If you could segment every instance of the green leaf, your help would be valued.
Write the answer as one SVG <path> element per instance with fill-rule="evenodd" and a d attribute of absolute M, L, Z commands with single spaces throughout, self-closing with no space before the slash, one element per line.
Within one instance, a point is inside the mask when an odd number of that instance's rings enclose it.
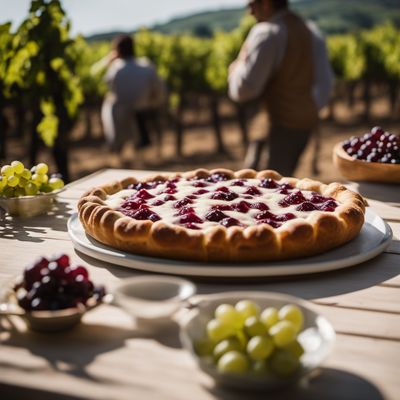
<path fill-rule="evenodd" d="M 50 147 L 54 145 L 55 140 L 57 136 L 59 120 L 55 114 L 55 108 L 54 104 L 50 101 L 42 101 L 40 105 L 41 110 L 44 115 L 41 121 L 37 126 L 37 130 L 45 144 Z"/>

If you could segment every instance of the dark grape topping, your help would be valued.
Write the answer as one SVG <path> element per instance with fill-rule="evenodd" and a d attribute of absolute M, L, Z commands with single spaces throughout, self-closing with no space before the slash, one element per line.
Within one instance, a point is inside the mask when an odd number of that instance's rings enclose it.
<path fill-rule="evenodd" d="M 181 224 L 192 223 L 203 223 L 203 220 L 199 217 L 193 212 L 192 212 L 185 214 L 181 217 L 179 221 Z"/>
<path fill-rule="evenodd" d="M 240 226 L 241 225 L 239 221 L 237 219 L 230 217 L 229 217 L 222 219 L 220 222 L 221 225 L 225 227 L 238 226 Z"/>
<path fill-rule="evenodd" d="M 306 201 L 304 202 L 298 206 L 296 208 L 297 211 L 313 211 L 318 209 L 318 207 L 311 202 L 310 201 Z"/>
<path fill-rule="evenodd" d="M 179 208 L 186 206 L 188 204 L 194 203 L 193 202 L 193 200 L 187 197 L 186 197 L 181 200 L 180 200 L 175 203 L 174 204 L 174 208 L 178 209 Z"/>
<path fill-rule="evenodd" d="M 160 206 L 166 203 L 164 202 L 166 201 L 160 200 L 162 199 L 158 199 L 156 200 L 152 203 L 150 204 L 153 206 Z"/>
<path fill-rule="evenodd" d="M 142 189 L 150 189 L 151 187 L 152 186 L 148 183 L 144 182 L 139 182 L 141 183 L 132 184 L 128 185 L 128 189 L 133 189 L 138 191 Z"/>
<path fill-rule="evenodd" d="M 251 207 L 251 204 L 243 200 L 238 203 L 234 204 L 233 207 L 239 212 L 243 213 L 247 213 Z"/>
<path fill-rule="evenodd" d="M 135 192 L 134 198 L 138 198 L 140 199 L 147 200 L 155 197 L 151 194 L 145 189 L 140 189 L 136 194 Z"/>
<path fill-rule="evenodd" d="M 175 201 L 176 199 L 176 197 L 171 194 L 166 194 L 168 195 L 164 196 L 164 201 Z"/>
<path fill-rule="evenodd" d="M 207 182 L 211 182 L 216 183 L 220 181 L 225 181 L 230 179 L 226 174 L 220 173 L 214 173 L 206 179 Z"/>
<path fill-rule="evenodd" d="M 217 209 L 211 209 L 205 216 L 205 217 L 208 221 L 217 222 L 221 221 L 223 219 L 228 217 L 226 214 L 221 211 Z"/>
<path fill-rule="evenodd" d="M 236 193 L 228 191 L 227 193 L 222 191 L 216 191 L 218 192 L 214 192 L 211 196 L 212 199 L 218 200 L 231 201 L 239 197 L 240 196 Z"/>
<path fill-rule="evenodd" d="M 251 206 L 252 209 L 257 209 L 261 211 L 265 211 L 269 210 L 269 208 L 267 204 L 260 202 L 255 202 L 257 203 L 252 203 Z"/>
<path fill-rule="evenodd" d="M 165 201 L 173 201 L 177 200 L 175 196 L 168 194 L 164 196 L 163 199 Z"/>
<path fill-rule="evenodd" d="M 176 184 L 179 180 L 170 180 L 163 182 L 166 186 L 158 194 L 156 200 L 148 190 L 155 182 L 148 182 L 143 186 L 138 186 L 139 190 L 123 202 L 119 209 L 125 215 L 138 220 L 150 220 L 154 222 L 161 219 L 159 215 L 148 207 L 151 206 L 161 206 L 169 201 L 173 201 L 172 207 L 176 209 L 174 216 L 178 218 L 177 223 L 191 229 L 201 229 L 199 225 L 206 221 L 216 222 L 226 227 L 233 226 L 245 226 L 237 219 L 225 214 L 225 211 L 234 211 L 245 214 L 252 210 L 251 216 L 257 224 L 265 223 L 275 228 L 280 227 L 283 223 L 297 217 L 293 213 L 289 212 L 281 214 L 275 214 L 271 212 L 268 205 L 262 201 L 254 202 L 254 196 L 262 195 L 260 188 L 271 189 L 278 193 L 285 195 L 278 203 L 283 208 L 292 207 L 301 212 L 311 212 L 315 210 L 333 212 L 338 205 L 332 198 L 324 196 L 316 192 L 311 192 L 306 198 L 302 191 L 297 189 L 288 183 L 279 183 L 272 179 L 262 179 L 258 186 L 246 186 L 247 181 L 243 179 L 233 179 L 224 174 L 214 174 L 205 178 L 193 178 L 190 183 L 197 188 L 194 192 L 179 200 L 172 194 L 167 192 L 177 193 L 178 189 Z M 229 202 L 239 198 L 237 203 L 213 204 L 204 216 L 200 217 L 196 214 L 196 206 L 191 204 L 196 202 L 198 197 L 207 194 L 207 198 Z M 363 136 L 364 142 L 360 144 L 357 138 L 352 138 L 343 143 L 343 147 L 349 149 L 358 148 L 359 152 L 365 152 L 373 147 L 372 133 Z M 221 182 L 228 181 L 225 185 L 220 186 L 211 191 L 203 188 Z M 244 187 L 243 192 L 235 193 L 233 186 Z M 380 139 L 383 133 L 375 132 L 376 136 Z M 378 147 L 377 154 L 383 154 L 382 149 Z M 385 141 L 389 140 L 390 135 L 384 135 Z M 256 214 L 253 210 L 259 210 Z"/>
<path fill-rule="evenodd" d="M 304 196 L 300 191 L 296 191 L 289 194 L 284 198 L 277 203 L 282 207 L 287 207 L 291 205 L 295 205 L 303 203 L 306 200 Z"/>
<path fill-rule="evenodd" d="M 195 187 L 199 187 L 202 188 L 208 186 L 208 182 L 207 184 L 204 180 L 198 180 L 194 182 L 191 184 Z"/>
<path fill-rule="evenodd" d="M 213 206 L 212 205 L 212 209 L 214 209 L 224 211 L 233 211 L 234 209 L 232 205 L 226 204 L 218 204 Z"/>
<path fill-rule="evenodd" d="M 200 189 L 198 190 L 194 192 L 193 191 L 193 195 L 200 195 L 204 194 L 209 193 L 209 191 L 205 189 Z"/>
<path fill-rule="evenodd" d="M 171 194 L 172 195 L 177 193 L 177 189 L 175 188 L 168 188 L 164 190 L 164 193 L 169 194 Z"/>
<path fill-rule="evenodd" d="M 189 222 L 190 223 L 186 223 L 185 226 L 186 228 L 196 230 L 202 229 L 199 226 L 193 223 Z"/>
<path fill-rule="evenodd" d="M 281 226 L 283 224 L 275 220 L 269 219 L 262 219 L 258 221 L 258 224 L 267 224 L 273 227 L 273 228 L 277 228 Z"/>
<path fill-rule="evenodd" d="M 185 207 L 180 208 L 176 214 L 175 215 L 175 216 L 184 215 L 190 213 L 194 213 L 194 209 L 192 207 L 188 207 L 184 206 Z"/>
<path fill-rule="evenodd" d="M 350 139 L 343 142 L 342 146 L 346 153 L 354 159 L 361 160 L 368 162 L 375 162 L 393 164 L 400 164 L 400 137 L 385 131 L 380 127 L 373 127 L 371 132 L 367 133 L 360 137 L 353 137 Z"/>
<path fill-rule="evenodd" d="M 252 195 L 252 196 L 261 195 L 261 191 L 254 186 L 250 186 L 245 192 L 245 194 Z"/>
<path fill-rule="evenodd" d="M 231 185 L 232 186 L 236 186 L 240 187 L 245 186 L 245 182 L 246 181 L 242 180 L 238 179 L 240 180 L 234 180 Z"/>
<path fill-rule="evenodd" d="M 259 186 L 263 188 L 274 189 L 272 188 L 277 188 L 279 187 L 278 183 L 273 180 L 274 179 L 269 178 L 267 179 L 262 179 Z"/>

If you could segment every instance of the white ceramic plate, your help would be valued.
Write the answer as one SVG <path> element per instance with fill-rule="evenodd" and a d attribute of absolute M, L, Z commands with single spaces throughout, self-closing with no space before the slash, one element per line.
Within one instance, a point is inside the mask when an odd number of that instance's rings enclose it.
<path fill-rule="evenodd" d="M 316 273 L 348 267 L 364 262 L 376 256 L 385 250 L 392 238 L 392 232 L 389 226 L 376 214 L 368 209 L 366 213 L 366 220 L 359 235 L 354 240 L 340 247 L 316 256 L 291 260 L 254 263 L 218 263 L 214 262 L 206 263 L 183 261 L 179 261 L 141 256 L 114 249 L 100 243 L 86 234 L 80 222 L 77 214 L 72 215 L 68 222 L 68 231 L 71 239 L 76 249 L 89 256 L 106 262 L 138 270 L 150 272 L 172 274 L 184 276 L 232 278 L 239 277 L 260 277 L 283 276 Z"/>
<path fill-rule="evenodd" d="M 201 369 L 215 379 L 217 383 L 240 389 L 271 390 L 300 379 L 319 366 L 331 351 L 335 340 L 335 333 L 329 321 L 309 308 L 309 304 L 303 300 L 295 297 L 283 294 L 270 292 L 228 292 L 203 296 L 199 301 L 193 301 L 196 306 L 180 322 L 181 327 L 180 336 L 182 344 L 192 355 Z M 284 378 L 271 375 L 258 375 L 249 373 L 241 375 L 221 374 L 214 365 L 199 357 L 194 350 L 194 343 L 206 336 L 206 324 L 211 319 L 217 306 L 223 303 L 235 305 L 238 301 L 245 299 L 252 300 L 263 309 L 270 306 L 280 308 L 287 304 L 296 304 L 302 310 L 304 317 L 304 323 L 302 331 L 297 338 L 306 351 L 300 359 L 300 368 L 294 375 Z"/>

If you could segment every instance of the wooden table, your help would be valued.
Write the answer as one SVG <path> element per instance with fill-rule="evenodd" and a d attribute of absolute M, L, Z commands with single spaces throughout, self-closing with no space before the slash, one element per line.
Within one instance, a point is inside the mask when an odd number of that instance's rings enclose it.
<path fill-rule="evenodd" d="M 85 315 L 83 323 L 68 332 L 49 335 L 29 331 L 18 317 L 2 318 L 0 325 L 0 398 L 81 399 L 239 399 L 266 398 L 263 394 L 237 392 L 214 386 L 213 381 L 199 370 L 189 354 L 181 348 L 176 328 L 153 336 L 138 329 L 129 315 L 112 306 L 103 306 Z M 333 352 L 323 366 L 319 374 L 306 385 L 271 394 L 269 398 L 319 399 L 399 399 L 400 391 L 400 217 L 399 188 L 371 185 L 367 191 L 370 198 L 383 198 L 387 203 L 370 199 L 370 207 L 389 223 L 394 233 L 394 240 L 383 254 L 361 265 L 346 269 L 299 278 L 248 284 L 197 283 L 199 294 L 230 290 L 270 290 L 292 294 L 309 300 L 313 308 L 324 315 L 332 322 L 337 334 L 337 341 Z M 110 290 L 122 278 L 141 274 L 136 271 L 99 262 L 76 252 L 68 236 L 66 223 L 70 215 L 75 212 L 77 199 L 87 188 L 133 173 L 126 170 L 104 170 L 75 182 L 62 194 L 54 213 L 25 220 L 7 218 L 0 221 L 0 284 L 19 272 L 37 256 L 63 252 L 71 255 L 74 264 L 81 263 L 88 266 L 91 277 L 97 283 L 105 283 Z M 135 171 L 136 176 L 143 176 L 149 172 Z"/>

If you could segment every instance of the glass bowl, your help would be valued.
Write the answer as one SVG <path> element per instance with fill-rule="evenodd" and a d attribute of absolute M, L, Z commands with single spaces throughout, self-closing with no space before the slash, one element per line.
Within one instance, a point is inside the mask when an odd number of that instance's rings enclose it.
<path fill-rule="evenodd" d="M 9 198 L 0 196 L 0 208 L 4 209 L 5 212 L 12 216 L 16 216 L 24 218 L 28 218 L 39 215 L 45 213 L 51 209 L 57 195 L 65 189 L 63 188 L 49 193 L 45 193 L 32 196 L 11 197 Z"/>
<path fill-rule="evenodd" d="M 304 300 L 284 294 L 269 292 L 228 292 L 203 296 L 193 304 L 193 308 L 181 322 L 180 338 L 184 348 L 188 350 L 194 358 L 199 368 L 214 379 L 216 383 L 237 389 L 252 390 L 272 390 L 286 385 L 295 383 L 309 374 L 318 367 L 331 351 L 335 340 L 335 332 L 331 325 L 326 318 L 318 314 L 309 308 L 309 304 Z M 239 301 L 244 299 L 251 300 L 258 304 L 261 308 L 272 307 L 280 308 L 287 304 L 295 304 L 302 310 L 304 317 L 304 327 L 297 339 L 302 345 L 305 351 L 300 360 L 300 367 L 297 372 L 287 377 L 280 377 L 268 374 L 257 374 L 249 372 L 242 374 L 221 373 L 217 369 L 216 365 L 211 363 L 208 357 L 198 357 L 193 344 L 199 340 L 206 337 L 206 324 L 213 316 L 215 310 L 218 305 L 225 303 L 234 305 Z"/>
<path fill-rule="evenodd" d="M 150 330 L 155 330 L 165 327 L 171 323 L 173 315 L 187 304 L 188 299 L 196 293 L 196 286 L 189 281 L 181 278 L 171 276 L 149 275 L 144 275 L 136 277 L 123 279 L 113 291 L 113 303 L 123 309 L 134 318 L 140 327 Z"/>

